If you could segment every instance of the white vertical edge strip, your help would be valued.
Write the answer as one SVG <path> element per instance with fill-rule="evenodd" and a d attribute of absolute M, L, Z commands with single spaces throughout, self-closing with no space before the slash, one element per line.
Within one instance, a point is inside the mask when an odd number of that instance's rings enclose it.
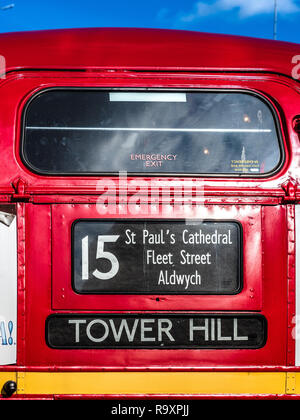
<path fill-rule="evenodd" d="M 17 228 L 16 217 L 11 215 L 13 218 L 10 223 L 5 224 L 2 220 L 0 224 L 0 365 L 6 365 L 15 364 L 17 351 L 16 346 L 17 324 Z"/>
<path fill-rule="evenodd" d="M 295 356 L 295 365 L 300 367 L 300 337 L 299 333 L 300 329 L 300 205 L 296 205 L 295 208 L 295 239 L 296 254 L 295 258 L 296 274 L 296 303 L 295 330 L 294 328 L 295 336 L 295 343 L 296 347 Z"/>

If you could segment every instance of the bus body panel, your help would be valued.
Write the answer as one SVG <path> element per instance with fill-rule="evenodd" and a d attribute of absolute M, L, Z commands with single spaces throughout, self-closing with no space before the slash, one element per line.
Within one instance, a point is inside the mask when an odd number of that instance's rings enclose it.
<path fill-rule="evenodd" d="M 23 194 L 39 195 L 49 193 L 66 193 L 76 195 L 100 193 L 105 186 L 106 177 L 81 176 L 63 177 L 55 176 L 47 177 L 32 173 L 24 164 L 20 155 L 20 144 L 22 136 L 22 118 L 26 104 L 34 94 L 48 89 L 63 88 L 82 88 L 104 89 L 129 87 L 134 89 L 147 88 L 171 90 L 177 89 L 208 90 L 233 90 L 257 93 L 266 99 L 274 108 L 279 121 L 284 143 L 284 152 L 286 156 L 283 167 L 272 176 L 258 179 L 239 179 L 235 177 L 205 176 L 205 188 L 209 195 L 227 197 L 249 195 L 257 200 L 282 197 L 286 194 L 283 187 L 289 178 L 295 179 L 297 172 L 298 163 L 297 146 L 299 137 L 293 129 L 299 98 L 295 83 L 277 76 L 257 76 L 254 81 L 251 75 L 246 76 L 237 74 L 220 78 L 212 75 L 198 75 L 156 74 L 146 74 L 134 75 L 134 81 L 131 75 L 125 75 L 101 73 L 95 77 L 78 75 L 75 79 L 73 74 L 58 73 L 56 78 L 49 72 L 42 75 L 38 72 L 38 77 L 34 74 L 20 73 L 18 77 L 8 76 L 1 86 L 2 92 L 1 136 L 5 152 L 3 163 L 0 169 L 0 190 L 2 195 L 17 193 L 19 179 L 23 190 Z M 147 181 L 162 187 L 168 186 L 167 176 L 153 176 L 149 178 L 144 175 Z M 173 179 L 181 185 L 185 185 L 190 181 L 197 180 L 197 176 L 181 176 Z M 127 179 L 134 187 L 135 178 L 128 174 Z M 57 194 L 55 201 L 64 199 Z M 9 147 L 15 137 L 14 148 Z M 187 184 L 187 191 L 191 188 Z"/>
<path fill-rule="evenodd" d="M 40 70 L 56 69 L 70 70 L 93 71 L 99 68 L 129 70 L 147 70 L 198 71 L 203 72 L 214 71 L 223 73 L 232 71 L 245 72 L 249 71 L 258 73 L 265 72 L 283 74 L 290 77 L 293 69 L 297 64 L 297 58 L 299 51 L 297 44 L 244 37 L 203 33 L 188 31 L 128 28 L 90 28 L 86 29 L 55 30 L 34 32 L 19 32 L 0 35 L 0 42 L 2 54 L 6 59 L 7 72 L 12 72 L 20 69 L 29 70 L 33 69 Z M 299 74 L 296 68 L 295 74 Z"/>
<path fill-rule="evenodd" d="M 125 398 L 203 398 L 209 395 L 215 398 L 298 398 L 300 394 L 299 383 L 299 339 L 297 333 L 298 322 L 295 301 L 296 285 L 298 222 L 295 226 L 298 210 L 299 133 L 297 122 L 300 114 L 299 101 L 299 83 L 292 74 L 299 45 L 175 31 L 90 29 L 82 30 L 43 32 L 34 40 L 31 34 L 0 35 L 7 61 L 7 76 L 0 83 L 0 145 L 2 158 L 0 168 L 0 206 L 15 204 L 17 214 L 18 302 L 17 335 L 17 363 L 0 367 L 0 389 L 10 380 L 16 383 L 17 391 L 13 398 Z M 255 93 L 271 104 L 277 119 L 282 139 L 283 162 L 279 169 L 270 175 L 257 177 L 213 175 L 209 176 L 156 174 L 89 176 L 42 175 L 32 172 L 21 156 L 24 116 L 29 102 L 34 95 L 51 89 L 74 89 L 159 91 L 240 92 Z M 242 288 L 233 294 L 135 293 L 78 293 L 73 283 L 74 257 L 72 253 L 74 223 L 85 221 L 126 223 L 145 222 L 227 222 L 239 224 L 242 233 L 241 248 Z M 173 319 L 202 316 L 206 325 L 222 325 L 221 320 L 232 316 L 234 336 L 238 336 L 237 321 L 242 315 L 266 320 L 264 333 L 266 340 L 257 348 L 190 348 L 187 343 L 181 348 L 136 348 L 145 331 L 137 329 L 131 348 L 118 348 L 120 340 L 115 338 L 116 347 L 100 348 L 100 339 L 88 322 L 107 323 L 110 336 L 117 336 L 112 327 L 114 320 L 121 319 L 131 328 L 130 319 L 136 319 L 137 325 L 152 317 L 162 324 Z M 73 342 L 81 341 L 81 332 L 90 338 L 89 348 L 55 348 L 48 333 L 50 322 L 64 316 L 73 326 Z M 156 212 L 151 212 L 152 188 L 159 191 Z M 23 54 L 19 49 L 20 39 L 31 46 L 29 54 Z M 41 45 L 48 46 L 48 54 L 38 55 Z M 219 329 L 208 333 L 221 338 L 224 331 Z M 206 54 L 195 54 L 195 47 L 206 50 Z M 66 37 L 72 47 L 61 48 Z M 161 331 L 170 339 L 170 331 L 164 327 Z M 78 61 L 83 45 L 89 46 Z M 105 204 L 99 199 L 103 194 L 107 197 Z M 92 35 L 96 41 L 87 43 Z M 120 48 L 120 35 L 124 39 Z M 113 191 L 106 186 L 113 185 Z"/>

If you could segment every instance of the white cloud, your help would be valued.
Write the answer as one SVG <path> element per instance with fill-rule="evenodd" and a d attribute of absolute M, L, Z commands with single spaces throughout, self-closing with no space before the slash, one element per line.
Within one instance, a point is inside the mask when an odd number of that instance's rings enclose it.
<path fill-rule="evenodd" d="M 211 14 L 213 10 L 215 5 L 209 5 L 205 3 L 201 2 L 198 2 L 195 6 L 195 11 L 189 14 L 185 15 L 182 16 L 182 21 L 187 22 L 191 22 L 195 20 L 199 17 L 207 16 Z"/>
<path fill-rule="evenodd" d="M 262 14 L 269 14 L 274 12 L 274 0 L 215 0 L 209 4 L 203 1 L 198 1 L 195 5 L 193 12 L 181 16 L 181 20 L 185 22 L 190 22 L 202 17 L 224 11 L 238 10 L 240 17 L 245 18 Z M 297 5 L 296 0 L 277 0 L 277 4 L 278 12 L 284 14 L 291 14 L 300 12 L 300 7 Z"/>
<path fill-rule="evenodd" d="M 238 7 L 241 16 L 246 17 L 262 14 L 269 13 L 273 13 L 274 9 L 274 0 L 218 0 L 215 2 L 215 6 L 221 10 L 230 10 Z M 295 1 L 296 0 L 277 0 L 278 12 L 287 14 L 299 12 L 300 10 Z"/>

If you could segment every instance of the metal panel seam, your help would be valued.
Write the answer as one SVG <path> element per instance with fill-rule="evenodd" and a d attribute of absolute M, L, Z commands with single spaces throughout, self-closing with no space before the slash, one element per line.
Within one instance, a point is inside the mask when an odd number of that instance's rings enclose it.
<path fill-rule="evenodd" d="M 286 376 L 286 394 L 295 394 L 296 388 L 296 375 L 293 371 L 292 373 L 287 373 Z"/>
<path fill-rule="evenodd" d="M 22 371 L 21 372 L 17 372 L 16 376 L 17 386 L 17 394 L 24 394 L 25 388 L 25 379 L 26 373 Z"/>

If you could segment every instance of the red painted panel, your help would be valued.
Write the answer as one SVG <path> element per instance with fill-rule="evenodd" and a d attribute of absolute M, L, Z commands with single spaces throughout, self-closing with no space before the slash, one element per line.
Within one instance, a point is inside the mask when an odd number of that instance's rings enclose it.
<path fill-rule="evenodd" d="M 83 307 L 89 307 L 85 300 L 91 298 L 89 312 L 108 312 L 102 297 L 75 296 L 69 285 L 69 277 L 66 281 L 60 276 L 60 284 L 64 283 L 67 290 L 58 290 L 55 267 L 58 262 L 61 270 L 68 269 L 69 238 L 68 231 L 71 221 L 76 217 L 94 215 L 93 208 L 88 206 L 65 205 L 53 206 L 53 235 L 51 240 L 51 219 L 49 205 L 26 204 L 26 295 L 25 365 L 42 369 L 52 365 L 55 369 L 77 367 L 89 369 L 181 369 L 217 367 L 227 367 L 282 366 L 286 364 L 287 345 L 286 341 L 287 331 L 287 298 L 286 275 L 287 270 L 286 255 L 286 209 L 280 206 L 266 207 L 257 209 L 241 205 L 237 213 L 246 232 L 245 243 L 249 247 L 245 256 L 248 262 L 246 269 L 247 281 L 261 273 L 260 282 L 262 289 L 262 313 L 268 319 L 268 342 L 262 349 L 254 350 L 96 350 L 54 350 L 47 347 L 45 340 L 45 321 L 48 315 L 55 313 L 83 313 Z M 127 304 L 135 307 L 139 312 L 144 310 L 156 312 L 162 310 L 203 310 L 204 305 L 184 302 L 184 297 L 177 302 L 167 301 L 158 303 L 154 300 L 138 297 L 134 299 L 128 297 Z M 106 302 L 110 310 L 119 311 L 114 305 L 121 305 L 121 298 L 106 297 L 111 300 Z M 216 297 L 209 304 L 216 310 L 219 300 L 219 311 L 223 304 L 223 297 Z M 53 246 L 53 258 L 54 262 L 53 281 L 51 283 L 51 241 L 57 242 Z M 60 305 L 60 310 L 53 310 L 51 303 L 51 292 Z M 232 218 L 236 210 L 230 205 L 222 210 Z M 55 233 L 59 224 L 64 227 L 58 238 Z M 256 214 L 253 226 L 248 216 Z M 62 302 L 67 302 L 69 306 L 62 310 Z M 215 215 L 222 213 L 221 209 L 215 209 Z M 122 312 L 126 311 L 126 305 L 122 304 Z M 246 310 L 246 302 L 240 308 Z M 75 304 L 73 310 L 69 309 L 71 304 Z M 261 216 L 262 223 L 261 230 L 259 220 Z M 206 297 L 200 296 L 204 303 Z M 224 306 L 229 311 L 229 304 Z M 261 251 L 256 252 L 257 245 Z M 264 255 L 263 261 L 259 258 Z"/>
<path fill-rule="evenodd" d="M 120 28 L 83 28 L 77 29 L 1 34 L 0 38 L 1 52 L 6 57 L 8 72 L 17 69 L 90 69 L 104 68 L 139 69 L 163 69 L 184 70 L 189 69 L 206 71 L 210 69 L 225 71 L 239 70 L 266 71 L 282 73 L 291 76 L 293 66 L 292 58 L 300 52 L 297 44 L 236 36 L 212 34 L 198 32 L 154 29 Z"/>
<path fill-rule="evenodd" d="M 76 219 L 134 219 L 148 219 L 144 212 L 133 217 L 133 212 L 129 205 L 125 214 L 120 215 L 117 208 L 108 206 L 104 215 L 101 205 L 53 205 L 52 215 L 53 271 L 53 309 L 88 310 L 154 310 L 158 311 L 165 310 L 186 310 L 195 311 L 201 309 L 202 311 L 209 310 L 215 311 L 228 310 L 261 310 L 262 306 L 261 284 L 262 274 L 261 217 L 261 206 L 250 206 L 238 209 L 234 206 L 200 206 L 194 213 L 200 218 L 212 220 L 236 220 L 242 224 L 244 242 L 243 257 L 243 291 L 236 295 L 218 296 L 214 295 L 198 296 L 193 296 L 193 299 L 186 295 L 79 295 L 72 290 L 71 281 L 71 226 Z M 154 218 L 158 220 L 181 219 L 187 215 L 182 212 L 182 208 L 174 206 L 167 215 L 162 205 L 159 212 Z M 249 263 L 255 260 L 255 264 Z"/>
<path fill-rule="evenodd" d="M 245 75 L 224 75 L 220 78 L 212 75 L 190 74 L 179 75 L 175 74 L 128 73 L 120 75 L 116 73 L 79 74 L 54 72 L 20 74 L 16 76 L 9 76 L 1 85 L 0 106 L 2 110 L 0 117 L 0 132 L 3 160 L 0 170 L 0 194 L 9 194 L 14 192 L 12 185 L 21 177 L 24 182 L 24 193 L 41 194 L 96 194 L 105 190 L 106 177 L 45 177 L 32 174 L 23 164 L 19 154 L 21 131 L 22 112 L 26 103 L 34 93 L 43 89 L 57 86 L 66 87 L 132 87 L 180 88 L 199 89 L 245 89 L 262 94 L 274 104 L 279 118 L 285 142 L 286 163 L 279 173 L 269 178 L 256 179 L 238 178 L 219 178 L 213 177 L 204 179 L 205 185 L 205 195 L 216 195 L 224 197 L 240 197 L 250 196 L 256 199 L 275 197 L 282 198 L 286 194 L 280 185 L 287 181 L 287 172 L 291 177 L 297 178 L 300 157 L 296 152 L 299 142 L 298 136 L 293 129 L 293 121 L 295 114 L 299 113 L 299 95 L 295 87 L 295 82 L 277 76 Z M 170 182 L 169 178 L 156 176 L 151 179 L 152 183 L 161 188 L 167 188 Z M 181 177 L 176 179 L 179 186 L 184 186 L 188 189 L 193 187 L 187 186 L 188 182 L 200 180 L 196 178 Z M 128 182 L 132 189 L 137 189 L 136 180 L 128 176 Z M 150 178 L 141 178 L 150 183 Z"/>

